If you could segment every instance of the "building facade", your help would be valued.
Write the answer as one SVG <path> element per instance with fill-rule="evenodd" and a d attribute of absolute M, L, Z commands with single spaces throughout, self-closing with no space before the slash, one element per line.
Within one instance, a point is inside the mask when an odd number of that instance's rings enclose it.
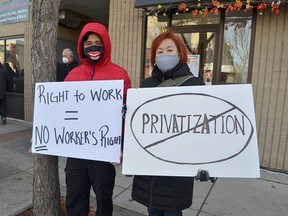
<path fill-rule="evenodd" d="M 131 78 L 133 87 L 139 87 L 142 79 L 150 75 L 151 69 L 149 58 L 150 46 L 153 38 L 170 27 L 181 37 L 187 48 L 190 68 L 193 73 L 202 78 L 207 85 L 220 85 L 244 83 L 251 83 L 253 87 L 260 160 L 261 166 L 267 168 L 284 172 L 288 172 L 288 51 L 288 41 L 285 36 L 288 32 L 288 7 L 287 3 L 278 4 L 268 1 L 266 7 L 260 2 L 247 9 L 250 1 L 243 1 L 238 11 L 225 12 L 229 6 L 241 2 L 219 1 L 204 1 L 193 5 L 190 1 L 146 1 L 124 0 L 97 1 L 101 5 L 90 6 L 93 11 L 85 11 L 85 3 L 72 0 L 63 0 L 60 9 L 67 16 L 59 20 L 59 26 L 57 50 L 57 61 L 61 60 L 62 48 L 69 47 L 76 52 L 76 44 L 78 35 L 81 28 L 86 22 L 97 21 L 106 25 L 110 33 L 112 44 L 112 61 L 122 66 L 128 71 Z M 0 63 L 8 63 L 17 75 L 14 79 L 15 81 L 13 91 L 8 93 L 8 109 L 11 117 L 32 121 L 33 117 L 33 105 L 32 96 L 33 78 L 31 72 L 31 60 L 32 32 L 31 13 L 25 21 L 0 24 Z M 18 79 L 22 74 L 24 80 Z M 95 16 L 101 12 L 101 17 Z M 271 4 L 279 7 L 271 7 Z"/>

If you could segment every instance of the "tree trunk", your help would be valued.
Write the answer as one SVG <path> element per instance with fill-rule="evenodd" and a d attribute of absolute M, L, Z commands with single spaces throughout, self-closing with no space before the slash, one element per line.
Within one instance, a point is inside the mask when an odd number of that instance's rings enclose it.
<path fill-rule="evenodd" d="M 31 57 L 32 63 L 32 69 L 33 83 L 40 82 L 56 81 L 56 47 L 58 31 L 58 20 L 60 4 L 61 0 L 30 0 L 33 28 L 32 51 Z M 58 157 L 34 154 L 33 192 L 33 216 L 42 216 L 44 215 L 53 216 L 59 215 L 60 209 L 60 192 L 58 168 Z M 33 91 L 34 93 L 34 86 Z"/>

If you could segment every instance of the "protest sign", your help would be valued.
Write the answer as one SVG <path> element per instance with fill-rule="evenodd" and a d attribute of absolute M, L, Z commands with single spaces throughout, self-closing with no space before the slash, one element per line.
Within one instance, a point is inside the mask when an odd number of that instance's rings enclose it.
<path fill-rule="evenodd" d="M 207 170 L 212 177 L 260 177 L 258 149 L 252 86 L 248 84 L 238 85 L 199 86 L 156 88 L 128 89 L 127 110 L 125 123 L 123 174 L 138 175 L 186 176 L 196 176 L 199 170 Z"/>
<path fill-rule="evenodd" d="M 117 80 L 113 81 L 92 81 L 70 82 L 64 82 L 36 83 L 35 90 L 32 148 L 33 153 L 70 157 L 113 162 L 119 162 L 119 158 L 121 149 L 122 113 L 123 97 L 123 80 Z"/>

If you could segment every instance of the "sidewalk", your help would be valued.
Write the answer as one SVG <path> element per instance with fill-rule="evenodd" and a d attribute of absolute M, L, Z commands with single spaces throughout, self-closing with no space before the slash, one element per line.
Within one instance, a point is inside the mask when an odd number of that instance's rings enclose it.
<path fill-rule="evenodd" d="M 210 182 L 201 182 L 195 181 L 193 204 L 190 208 L 184 211 L 184 216 L 269 216 L 284 216 L 288 214 L 288 175 L 264 170 L 261 170 L 261 179 L 236 179 L 220 178 L 213 184 Z M 10 216 L 19 214 L 32 206 L 33 156 L 28 153 L 32 131 L 32 125 L 26 122 L 13 119 L 8 119 L 6 125 L 0 125 L 0 216 Z M 133 178 L 121 175 L 121 166 L 116 168 L 117 172 L 113 198 L 114 202 L 114 216 L 138 216 L 147 215 L 146 208 L 131 199 L 131 186 Z M 65 188 L 64 170 L 66 159 L 61 157 L 59 159 L 59 171 L 62 196 L 65 195 L 66 186 Z M 95 209 L 95 198 L 93 193 L 91 193 L 91 203 Z"/>

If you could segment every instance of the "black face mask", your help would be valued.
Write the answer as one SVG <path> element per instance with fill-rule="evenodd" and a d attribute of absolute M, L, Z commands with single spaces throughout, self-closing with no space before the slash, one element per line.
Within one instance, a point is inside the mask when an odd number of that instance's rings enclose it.
<path fill-rule="evenodd" d="M 96 64 L 103 58 L 104 54 L 104 48 L 103 46 L 99 46 L 94 45 L 90 46 L 84 49 L 84 53 L 87 60 L 93 64 Z"/>

